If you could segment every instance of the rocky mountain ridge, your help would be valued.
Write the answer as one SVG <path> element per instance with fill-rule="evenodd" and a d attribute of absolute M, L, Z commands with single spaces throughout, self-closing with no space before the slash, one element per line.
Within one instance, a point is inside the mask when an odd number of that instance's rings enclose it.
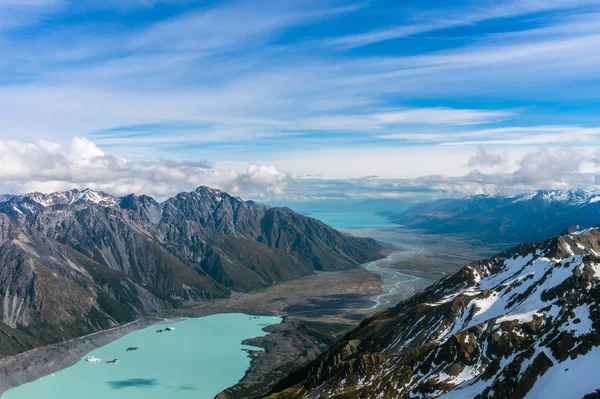
<path fill-rule="evenodd" d="M 36 193 L 6 199 L 0 203 L 0 293 L 2 318 L 0 340 L 8 355 L 36 345 L 77 336 L 133 320 L 143 315 L 178 307 L 185 303 L 229 296 L 232 291 L 246 292 L 310 274 L 317 270 L 341 270 L 355 267 L 377 257 L 380 247 L 375 241 L 347 236 L 316 220 L 299 215 L 286 208 L 275 208 L 237 198 L 205 186 L 192 192 L 179 194 L 160 203 L 150 197 L 133 195 L 118 197 L 90 190 L 78 190 L 49 194 Z"/>
<path fill-rule="evenodd" d="M 600 224 L 600 194 L 580 189 L 578 190 L 538 190 L 533 192 L 511 196 L 500 193 L 496 195 L 478 195 L 457 199 L 443 199 L 418 204 L 402 212 L 387 215 L 390 221 L 412 228 L 422 229 L 430 233 L 443 234 L 459 234 L 493 244 L 506 244 L 515 245 L 521 242 L 531 242 L 545 239 L 555 236 L 568 226 L 577 224 L 588 227 Z"/>
<path fill-rule="evenodd" d="M 593 228 L 573 232 L 541 242 L 519 246 L 486 260 L 474 262 L 431 286 L 422 293 L 366 320 L 338 344 L 310 365 L 290 376 L 280 384 L 271 398 L 499 398 L 596 398 L 600 383 L 594 374 L 600 365 L 600 229 Z"/>

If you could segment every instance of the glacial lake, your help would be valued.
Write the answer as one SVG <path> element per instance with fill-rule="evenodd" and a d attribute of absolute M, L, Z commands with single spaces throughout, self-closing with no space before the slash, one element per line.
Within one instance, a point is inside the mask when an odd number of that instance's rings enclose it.
<path fill-rule="evenodd" d="M 189 319 L 174 323 L 158 324 L 131 333 L 88 354 L 101 359 L 99 363 L 89 363 L 83 359 L 71 367 L 8 391 L 3 395 L 2 399 L 147 399 L 179 398 L 211 399 L 223 390 L 236 384 L 244 375 L 250 364 L 248 354 L 241 349 L 259 349 L 241 344 L 244 339 L 266 335 L 262 328 L 282 322 L 280 317 L 256 317 L 243 314 L 219 314 L 206 317 Z M 155 332 L 172 325 L 176 329 L 171 332 Z M 104 362 L 116 358 L 120 360 L 116 365 Z M 128 347 L 140 347 L 135 351 L 125 352 Z"/>
<path fill-rule="evenodd" d="M 240 344 L 245 339 L 265 335 L 264 327 L 282 322 L 280 317 L 256 317 L 243 314 L 219 314 L 205 317 L 189 319 L 175 323 L 157 324 L 129 334 L 88 354 L 102 359 L 101 363 L 89 363 L 83 359 L 73 366 L 51 375 L 7 391 L 0 399 L 106 399 L 162 399 L 166 398 L 189 399 L 211 399 L 223 390 L 236 384 L 244 375 L 250 364 L 248 354 L 241 349 L 261 349 Z M 398 250 L 386 258 L 366 264 L 365 268 L 382 276 L 384 292 L 373 297 L 373 309 L 388 306 L 414 292 L 415 288 L 428 283 L 421 279 L 404 274 L 391 268 L 390 263 L 422 249 L 419 241 L 411 234 L 400 233 L 397 226 L 376 213 L 315 208 L 299 210 L 304 214 L 320 220 L 347 233 L 375 238 L 393 245 Z M 174 332 L 155 333 L 159 329 L 163 329 L 169 326 L 176 327 Z M 119 363 L 115 365 L 104 362 L 118 357 Z M 139 347 L 138 351 L 126 352 L 127 347 Z"/>
<path fill-rule="evenodd" d="M 398 203 L 397 206 L 383 205 L 375 203 L 371 204 L 364 204 L 360 202 L 349 200 L 317 200 L 313 201 L 288 201 L 270 202 L 269 205 L 274 206 L 285 206 L 303 215 L 317 219 L 335 228 L 342 229 L 351 229 L 374 228 L 384 229 L 397 227 L 398 225 L 390 222 L 386 217 L 381 215 L 385 213 L 398 212 L 408 207 L 406 204 Z"/>
<path fill-rule="evenodd" d="M 338 229 L 380 228 L 392 228 L 398 226 L 388 221 L 385 217 L 372 212 L 335 211 L 314 210 L 308 210 L 299 212 L 306 216 L 317 219 L 329 225 Z"/>

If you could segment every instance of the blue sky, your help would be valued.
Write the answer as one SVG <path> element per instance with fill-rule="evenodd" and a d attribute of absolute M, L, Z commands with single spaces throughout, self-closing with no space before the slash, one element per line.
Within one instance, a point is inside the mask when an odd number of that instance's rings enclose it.
<path fill-rule="evenodd" d="M 117 193 L 143 191 L 162 196 L 203 183 L 247 195 L 280 198 L 354 198 L 406 196 L 418 191 L 440 195 L 462 195 L 484 192 L 580 187 L 597 190 L 600 155 L 596 150 L 600 129 L 600 0 L 420 1 L 191 1 L 118 0 L 100 1 L 36 0 L 0 0 L 0 162 L 11 167 L 0 173 L 2 191 L 19 192 L 89 186 Z"/>

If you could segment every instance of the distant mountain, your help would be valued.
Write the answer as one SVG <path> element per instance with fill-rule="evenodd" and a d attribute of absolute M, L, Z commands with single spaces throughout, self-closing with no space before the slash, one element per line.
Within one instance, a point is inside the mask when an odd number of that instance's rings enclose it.
<path fill-rule="evenodd" d="M 7 201 L 14 197 L 14 196 L 6 194 L 2 195 L 1 193 L 0 195 L 0 203 Z"/>
<path fill-rule="evenodd" d="M 487 260 L 474 262 L 429 287 L 423 292 L 365 321 L 354 331 L 308 366 L 296 372 L 280 383 L 271 399 L 296 398 L 433 398 L 456 399 L 479 398 L 597 398 L 600 387 L 597 372 L 600 366 L 600 229 L 588 229 L 534 244 L 522 245 Z"/>
<path fill-rule="evenodd" d="M 161 203 L 146 195 L 118 197 L 92 190 L 74 190 L 49 194 L 36 193 L 7 199 L 0 203 L 0 293 L 1 305 L 0 345 L 10 354 L 32 346 L 80 335 L 132 320 L 141 315 L 179 306 L 183 303 L 230 296 L 231 291 L 246 292 L 310 274 L 317 270 L 331 271 L 352 268 L 378 257 L 380 246 L 373 240 L 347 236 L 314 219 L 297 214 L 286 208 L 277 208 L 239 199 L 218 190 L 201 187 L 192 192 L 179 194 Z"/>
<path fill-rule="evenodd" d="M 583 190 L 541 190 L 516 196 L 498 195 L 480 195 L 457 199 L 445 199 L 418 204 L 405 211 L 388 216 L 390 221 L 412 228 L 424 229 L 431 233 L 445 233 L 464 234 L 473 239 L 478 239 L 490 243 L 506 242 L 511 243 L 528 242 L 545 239 L 557 235 L 564 229 L 572 225 L 578 225 L 589 227 L 600 224 L 600 195 Z"/>

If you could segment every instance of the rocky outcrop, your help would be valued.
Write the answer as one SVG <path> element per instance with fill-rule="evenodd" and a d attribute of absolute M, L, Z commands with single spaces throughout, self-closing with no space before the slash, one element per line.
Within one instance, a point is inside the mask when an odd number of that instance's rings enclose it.
<path fill-rule="evenodd" d="M 149 196 L 130 195 L 119 198 L 90 190 L 46 194 L 36 193 L 20 197 L 8 197 L 0 203 L 0 299 L 2 303 L 0 333 L 13 352 L 41 344 L 78 336 L 133 320 L 141 315 L 178 307 L 185 303 L 229 296 L 232 290 L 246 292 L 310 274 L 317 270 L 337 270 L 355 267 L 378 256 L 380 246 L 372 240 L 346 236 L 316 220 L 299 215 L 286 208 L 273 208 L 250 201 L 244 201 L 214 189 L 201 187 L 192 192 L 180 194 L 160 204 Z"/>
<path fill-rule="evenodd" d="M 487 260 L 471 263 L 455 274 L 445 278 L 414 297 L 365 321 L 338 344 L 310 365 L 291 375 L 278 386 L 270 398 L 471 398 L 582 397 L 593 394 L 600 386 L 594 374 L 600 363 L 600 229 L 589 229 L 534 244 L 522 245 Z"/>

